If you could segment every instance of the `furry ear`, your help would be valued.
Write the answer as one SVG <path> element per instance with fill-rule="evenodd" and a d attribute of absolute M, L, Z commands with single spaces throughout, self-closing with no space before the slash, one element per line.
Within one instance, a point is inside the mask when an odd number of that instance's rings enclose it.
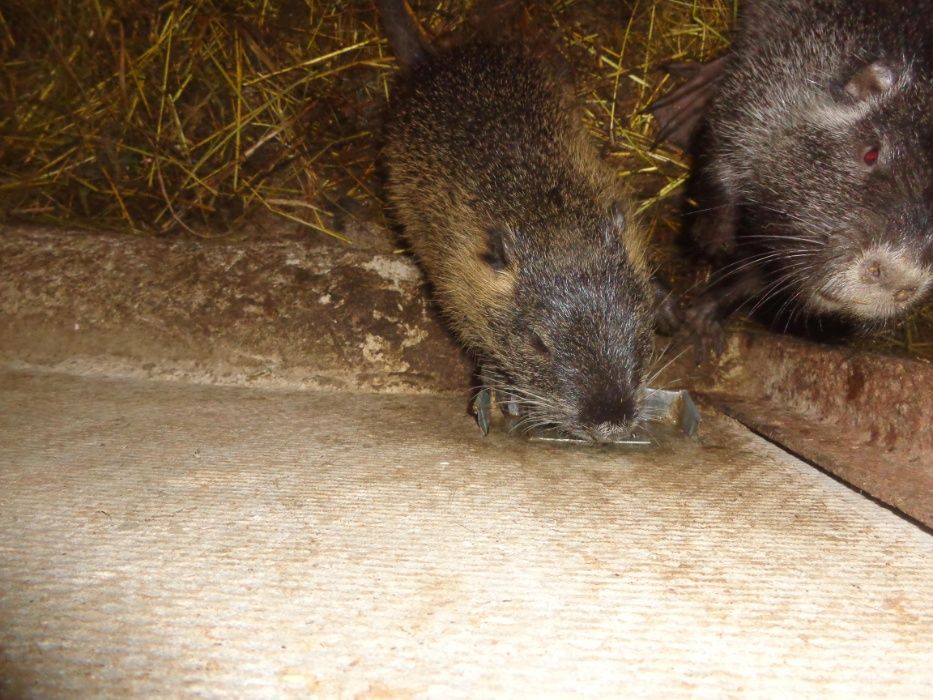
<path fill-rule="evenodd" d="M 897 80 L 897 74 L 891 66 L 877 60 L 860 68 L 849 80 L 845 86 L 845 92 L 859 100 L 865 100 L 873 96 L 881 94 L 892 88 Z"/>
<path fill-rule="evenodd" d="M 494 225 L 487 228 L 487 235 L 486 248 L 480 258 L 495 271 L 501 271 L 508 267 L 511 261 L 511 233 L 506 227 L 499 225 Z"/>
<path fill-rule="evenodd" d="M 625 229 L 628 218 L 628 212 L 624 204 L 620 201 L 615 201 L 610 207 L 608 216 L 603 225 L 603 235 L 606 243 L 610 244 L 619 242 Z"/>

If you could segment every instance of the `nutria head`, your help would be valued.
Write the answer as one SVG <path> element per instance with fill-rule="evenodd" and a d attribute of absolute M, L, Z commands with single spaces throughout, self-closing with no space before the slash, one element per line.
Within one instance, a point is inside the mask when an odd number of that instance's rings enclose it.
<path fill-rule="evenodd" d="M 749 257 L 772 271 L 765 296 L 783 292 L 809 311 L 837 313 L 864 325 L 903 315 L 933 292 L 933 97 L 929 74 L 921 74 L 921 67 L 910 62 L 876 61 L 847 69 L 838 79 L 801 90 L 783 117 L 767 125 L 768 138 L 759 138 L 742 169 L 749 169 L 738 188 L 746 201 L 743 237 Z"/>
<path fill-rule="evenodd" d="M 596 441 L 606 441 L 628 436 L 637 420 L 652 350 L 653 313 L 649 284 L 641 261 L 628 252 L 620 235 L 624 218 L 618 213 L 591 227 L 573 226 L 575 230 L 522 232 L 495 225 L 487 230 L 487 246 L 479 255 L 485 274 L 493 278 L 496 298 L 485 306 L 481 333 L 471 337 L 480 325 L 474 322 L 458 330 L 477 353 L 484 382 L 519 405 L 523 429 L 551 428 L 569 436 Z M 567 246 L 570 235 L 578 237 L 579 245 Z M 542 247 L 541 240 L 553 242 Z"/>

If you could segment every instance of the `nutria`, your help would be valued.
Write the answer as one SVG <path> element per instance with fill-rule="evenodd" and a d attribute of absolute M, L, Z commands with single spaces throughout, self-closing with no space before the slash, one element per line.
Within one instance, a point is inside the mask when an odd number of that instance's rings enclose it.
<path fill-rule="evenodd" d="M 719 319 L 742 303 L 759 306 L 773 300 L 778 319 L 786 323 L 795 316 L 834 315 L 867 330 L 916 308 L 933 290 L 933 29 L 933 0 L 748 0 L 741 5 L 730 53 L 702 67 L 676 66 L 676 72 L 692 79 L 653 107 L 664 137 L 690 146 L 696 156 L 685 221 L 690 237 L 714 263 L 716 281 L 688 313 L 694 330 L 721 347 Z"/>
<path fill-rule="evenodd" d="M 481 382 L 518 406 L 526 428 L 549 427 L 568 435 L 602 442 L 627 435 L 637 419 L 653 344 L 653 293 L 647 270 L 643 235 L 628 209 L 612 171 L 599 158 L 578 115 L 571 86 L 562 82 L 548 64 L 519 49 L 488 43 L 473 43 L 441 50 L 428 44 L 402 0 L 385 0 L 380 4 L 386 31 L 403 71 L 392 97 L 385 151 L 388 196 L 396 217 L 433 288 L 437 304 L 460 340 L 476 357 Z"/>

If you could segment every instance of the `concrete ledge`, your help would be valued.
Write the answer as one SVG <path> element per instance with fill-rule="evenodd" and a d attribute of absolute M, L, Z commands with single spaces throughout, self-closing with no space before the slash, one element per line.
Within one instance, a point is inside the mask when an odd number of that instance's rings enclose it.
<path fill-rule="evenodd" d="M 933 366 L 919 361 L 820 346 L 784 336 L 735 336 L 718 369 L 704 387 L 716 407 L 797 454 L 817 464 L 861 490 L 893 506 L 933 528 Z"/>
<path fill-rule="evenodd" d="M 0 359 L 7 363 L 59 367 L 72 371 L 242 384 L 279 385 L 371 391 L 463 391 L 470 383 L 470 363 L 428 308 L 418 268 L 404 256 L 338 247 L 319 241 L 242 241 L 231 244 L 193 240 L 166 240 L 44 229 L 3 227 L 0 233 Z"/>

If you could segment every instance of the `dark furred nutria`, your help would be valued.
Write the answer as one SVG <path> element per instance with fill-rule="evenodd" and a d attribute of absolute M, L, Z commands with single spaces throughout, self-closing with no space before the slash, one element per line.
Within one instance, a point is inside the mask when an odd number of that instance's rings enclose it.
<path fill-rule="evenodd" d="M 694 131 L 695 170 L 689 194 L 695 205 L 685 219 L 691 237 L 718 267 L 718 280 L 688 313 L 694 328 L 720 344 L 719 318 L 744 302 L 760 305 L 773 300 L 778 319 L 789 323 L 797 313 L 840 316 L 858 327 L 871 328 L 920 304 L 933 287 L 933 0 L 746 0 L 742 5 L 730 54 L 699 69 L 691 80 L 653 108 L 665 135 L 677 140 Z"/>
<path fill-rule="evenodd" d="M 388 195 L 409 242 L 433 286 L 437 302 L 460 339 L 476 357 L 485 384 L 517 402 L 527 428 L 550 426 L 568 435 L 600 441 L 627 435 L 637 416 L 652 348 L 653 301 L 641 235 L 628 213 L 611 170 L 601 162 L 578 117 L 571 88 L 560 82 L 545 64 L 513 48 L 479 43 L 441 51 L 424 44 L 403 2 L 385 0 L 381 7 L 387 33 L 403 68 L 402 80 L 394 93 L 385 149 Z"/>

